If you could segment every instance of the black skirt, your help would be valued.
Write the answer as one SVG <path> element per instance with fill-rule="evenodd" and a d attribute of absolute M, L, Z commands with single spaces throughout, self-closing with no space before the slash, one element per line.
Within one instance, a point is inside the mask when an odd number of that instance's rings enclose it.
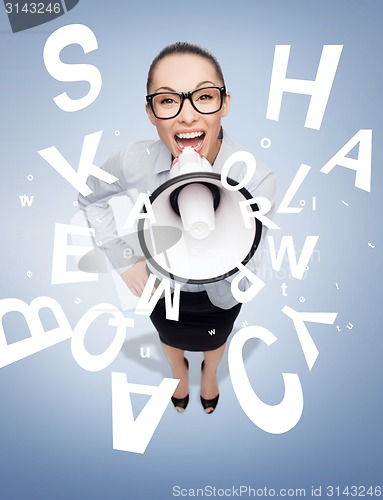
<path fill-rule="evenodd" d="M 161 298 L 156 305 L 150 317 L 152 322 L 159 334 L 160 339 L 163 343 L 176 348 L 189 351 L 208 351 L 216 349 L 222 346 L 226 341 L 232 330 L 234 322 L 240 312 L 241 304 L 238 304 L 228 310 L 217 307 L 210 302 L 207 292 L 180 292 L 179 321 L 166 320 L 165 299 Z"/>

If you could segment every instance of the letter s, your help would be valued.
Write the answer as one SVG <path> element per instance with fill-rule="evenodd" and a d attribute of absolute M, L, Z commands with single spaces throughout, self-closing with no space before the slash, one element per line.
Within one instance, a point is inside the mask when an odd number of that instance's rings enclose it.
<path fill-rule="evenodd" d="M 65 82 L 87 81 L 90 85 L 89 92 L 83 97 L 79 99 L 71 99 L 65 92 L 55 97 L 54 100 L 58 107 L 67 112 L 72 112 L 80 110 L 92 104 L 98 96 L 100 92 L 102 84 L 102 79 L 101 74 L 97 67 L 87 64 L 66 64 L 61 61 L 60 56 L 62 49 L 71 44 L 79 44 L 83 49 L 85 54 L 98 48 L 97 40 L 93 32 L 89 27 L 79 24 L 71 24 L 58 29 L 50 35 L 45 44 L 43 54 L 44 63 L 47 70 L 51 76 L 57 80 Z"/>

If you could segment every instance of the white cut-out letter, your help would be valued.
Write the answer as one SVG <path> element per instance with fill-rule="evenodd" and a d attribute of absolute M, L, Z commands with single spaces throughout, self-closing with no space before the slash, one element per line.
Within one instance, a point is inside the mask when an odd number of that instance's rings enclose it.
<path fill-rule="evenodd" d="M 252 178 L 254 174 L 256 167 L 256 160 L 254 156 L 250 153 L 245 151 L 239 151 L 230 155 L 225 162 L 221 172 L 221 182 L 224 188 L 228 190 L 234 191 L 242 189 Z M 246 164 L 247 170 L 245 175 L 241 182 L 236 185 L 232 185 L 227 182 L 228 175 L 231 167 L 238 162 L 242 162 Z"/>
<path fill-rule="evenodd" d="M 294 247 L 293 236 L 283 236 L 281 240 L 281 244 L 277 255 L 275 249 L 274 236 L 267 236 L 272 266 L 274 270 L 279 271 L 281 267 L 284 256 L 286 252 L 290 267 L 292 276 L 298 279 L 302 279 L 308 263 L 311 257 L 319 237 L 320 236 L 307 236 L 298 262 L 296 256 Z"/>
<path fill-rule="evenodd" d="M 126 336 L 126 327 L 134 327 L 134 320 L 130 318 L 125 318 L 122 312 L 117 309 L 113 304 L 103 303 L 95 306 L 88 310 L 82 317 L 77 324 L 74 330 L 71 345 L 72 354 L 77 363 L 86 370 L 94 372 L 103 370 L 111 364 L 117 356 L 123 346 Z M 109 320 L 108 325 L 118 327 L 115 336 L 109 347 L 101 354 L 94 355 L 89 353 L 85 346 L 85 335 L 92 322 L 102 314 L 110 314 L 114 317 Z"/>
<path fill-rule="evenodd" d="M 148 193 L 140 193 L 135 201 L 124 226 L 124 228 L 132 227 L 137 219 L 144 219 L 148 218 L 151 223 L 156 223 L 155 218 L 152 206 L 150 200 Z M 147 212 L 140 212 L 144 206 Z"/>
<path fill-rule="evenodd" d="M 115 183 L 119 179 L 93 164 L 94 159 L 99 143 L 103 131 L 99 131 L 92 134 L 86 135 L 84 138 L 78 169 L 76 172 L 57 149 L 53 146 L 36 152 L 43 158 L 65 179 L 78 191 L 84 196 L 87 196 L 93 192 L 86 184 L 88 177 L 91 175 L 109 184 Z"/>
<path fill-rule="evenodd" d="M 50 297 L 43 296 L 34 299 L 30 305 L 19 299 L 13 298 L 0 299 L 0 368 L 6 366 L 70 338 L 73 332 L 69 322 L 62 308 L 58 302 Z M 3 318 L 5 314 L 11 312 L 20 312 L 24 317 L 30 330 L 31 336 L 13 343 L 7 344 L 3 323 Z M 43 308 L 47 308 L 51 310 L 59 326 L 47 331 L 46 331 L 43 326 L 38 312 Z"/>
<path fill-rule="evenodd" d="M 101 74 L 97 67 L 87 64 L 71 64 L 63 63 L 60 58 L 60 54 L 63 49 L 69 45 L 76 44 L 81 46 L 85 54 L 93 51 L 97 49 L 98 45 L 96 37 L 91 29 L 85 25 L 77 24 L 71 24 L 58 29 L 50 35 L 45 44 L 43 54 L 44 63 L 47 70 L 52 77 L 63 82 L 72 82 L 85 81 L 89 83 L 90 88 L 87 94 L 79 99 L 71 99 L 66 92 L 55 97 L 54 100 L 58 107 L 64 111 L 69 112 L 73 112 L 81 110 L 93 103 L 99 95 L 102 85 L 102 79 Z"/>
<path fill-rule="evenodd" d="M 262 340 L 269 346 L 274 343 L 277 339 L 270 331 L 259 326 L 248 326 L 238 331 L 231 340 L 228 352 L 228 363 L 231 380 L 233 388 L 239 403 L 247 416 L 253 423 L 266 432 L 274 434 L 281 434 L 289 431 L 297 424 L 301 417 L 304 403 L 302 389 L 298 375 L 293 373 L 282 373 L 285 387 L 285 394 L 281 402 L 276 405 L 270 405 L 266 404 L 256 395 L 248 378 L 242 357 L 243 347 L 247 340 L 254 338 Z"/>
<path fill-rule="evenodd" d="M 321 168 L 320 172 L 327 174 L 337 165 L 356 171 L 355 180 L 355 186 L 368 192 L 371 190 L 371 172 L 372 150 L 372 130 L 365 130 L 361 129 Z M 358 157 L 355 159 L 345 156 L 359 143 Z"/>
<path fill-rule="evenodd" d="M 313 313 L 303 312 L 304 313 L 298 312 L 287 306 L 286 306 L 281 310 L 292 319 L 296 330 L 305 359 L 310 371 L 312 368 L 318 356 L 319 352 L 304 323 L 305 321 L 326 324 L 333 324 L 337 316 L 337 313 L 325 313 L 317 312 Z"/>
<path fill-rule="evenodd" d="M 25 206 L 31 207 L 34 199 L 34 195 L 30 196 L 24 194 L 19 196 L 19 199 L 22 207 L 27 207 Z"/>
<path fill-rule="evenodd" d="M 236 266 L 240 272 L 235 276 L 231 284 L 231 291 L 233 296 L 238 302 L 243 303 L 247 303 L 259 293 L 265 285 L 265 283 L 261 279 L 239 262 Z M 242 279 L 248 279 L 252 284 L 247 290 L 243 291 L 239 288 L 239 284 Z"/>
<path fill-rule="evenodd" d="M 144 290 L 136 307 L 135 312 L 137 314 L 149 316 L 152 312 L 159 299 L 161 298 L 162 292 L 165 292 L 165 297 L 166 319 L 171 320 L 178 321 L 179 315 L 180 287 L 180 283 L 175 283 L 173 301 L 173 305 L 171 301 L 171 283 L 168 279 L 163 278 L 152 296 L 152 292 L 155 285 L 156 276 L 151 273 L 146 284 Z"/>
<path fill-rule="evenodd" d="M 113 437 L 113 449 L 143 454 L 147 447 L 179 382 L 177 379 L 164 378 L 159 387 L 146 385 L 128 383 L 125 373 L 112 372 L 112 415 Z M 142 410 L 138 417 L 134 420 L 132 405 L 130 397 L 131 392 L 144 395 L 151 395 L 150 399 Z"/>
<path fill-rule="evenodd" d="M 264 197 L 258 197 L 239 202 L 239 204 L 244 221 L 245 227 L 250 229 L 252 226 L 249 218 L 256 218 L 264 225 L 270 229 L 279 229 L 279 226 L 272 221 L 272 220 L 265 216 L 270 210 L 272 206 L 270 200 Z M 255 203 L 258 205 L 258 211 L 247 210 L 247 207 Z"/>
<path fill-rule="evenodd" d="M 321 125 L 328 100 L 339 62 L 343 46 L 341 45 L 324 45 L 315 81 L 286 78 L 287 70 L 291 45 L 276 45 L 275 51 L 266 117 L 268 119 L 278 121 L 279 119 L 282 97 L 284 92 L 310 95 L 311 97 L 305 123 L 305 127 L 319 130 Z"/>
<path fill-rule="evenodd" d="M 305 164 L 301 164 L 296 174 L 279 206 L 276 213 L 299 213 L 302 211 L 302 207 L 290 207 L 289 205 L 308 173 L 311 169 L 311 167 Z"/>
<path fill-rule="evenodd" d="M 68 271 L 66 266 L 67 256 L 83 256 L 94 249 L 90 237 L 95 235 L 94 229 L 77 226 L 55 223 L 54 241 L 52 265 L 52 274 L 51 283 L 55 284 L 85 282 L 96 281 L 98 280 L 98 273 L 89 273 L 81 271 Z M 74 246 L 68 245 L 68 234 L 85 236 L 89 237 L 89 246 Z"/>

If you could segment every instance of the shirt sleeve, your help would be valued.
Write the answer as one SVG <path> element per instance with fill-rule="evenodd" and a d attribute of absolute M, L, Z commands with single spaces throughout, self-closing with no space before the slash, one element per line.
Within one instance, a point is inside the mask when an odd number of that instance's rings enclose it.
<path fill-rule="evenodd" d="M 95 230 L 94 243 L 104 252 L 114 268 L 120 273 L 122 273 L 137 261 L 139 257 L 136 252 L 137 246 L 134 242 L 134 235 L 129 235 L 129 237 L 119 236 L 113 210 L 109 203 L 110 199 L 117 196 L 127 196 L 131 199 L 129 187 L 133 182 L 127 182 L 126 177 L 126 171 L 129 170 L 129 147 L 113 156 L 104 163 L 101 168 L 119 179 L 111 184 L 105 182 L 94 176 L 90 176 L 87 181 L 88 186 L 93 192 L 87 196 L 79 195 L 78 200 L 80 208 L 83 212 L 89 227 Z M 131 172 L 132 181 L 134 182 L 134 172 Z"/>

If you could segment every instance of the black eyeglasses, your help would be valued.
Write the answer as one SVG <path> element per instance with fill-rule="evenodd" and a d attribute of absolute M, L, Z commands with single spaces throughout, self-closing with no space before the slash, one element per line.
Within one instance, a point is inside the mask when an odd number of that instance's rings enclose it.
<path fill-rule="evenodd" d="M 185 99 L 189 99 L 194 109 L 201 114 L 212 114 L 218 112 L 222 107 L 224 98 L 226 95 L 226 87 L 209 86 L 186 92 L 162 92 L 151 94 L 146 96 L 146 100 L 156 118 L 161 119 L 170 119 L 176 117 L 181 111 Z"/>

